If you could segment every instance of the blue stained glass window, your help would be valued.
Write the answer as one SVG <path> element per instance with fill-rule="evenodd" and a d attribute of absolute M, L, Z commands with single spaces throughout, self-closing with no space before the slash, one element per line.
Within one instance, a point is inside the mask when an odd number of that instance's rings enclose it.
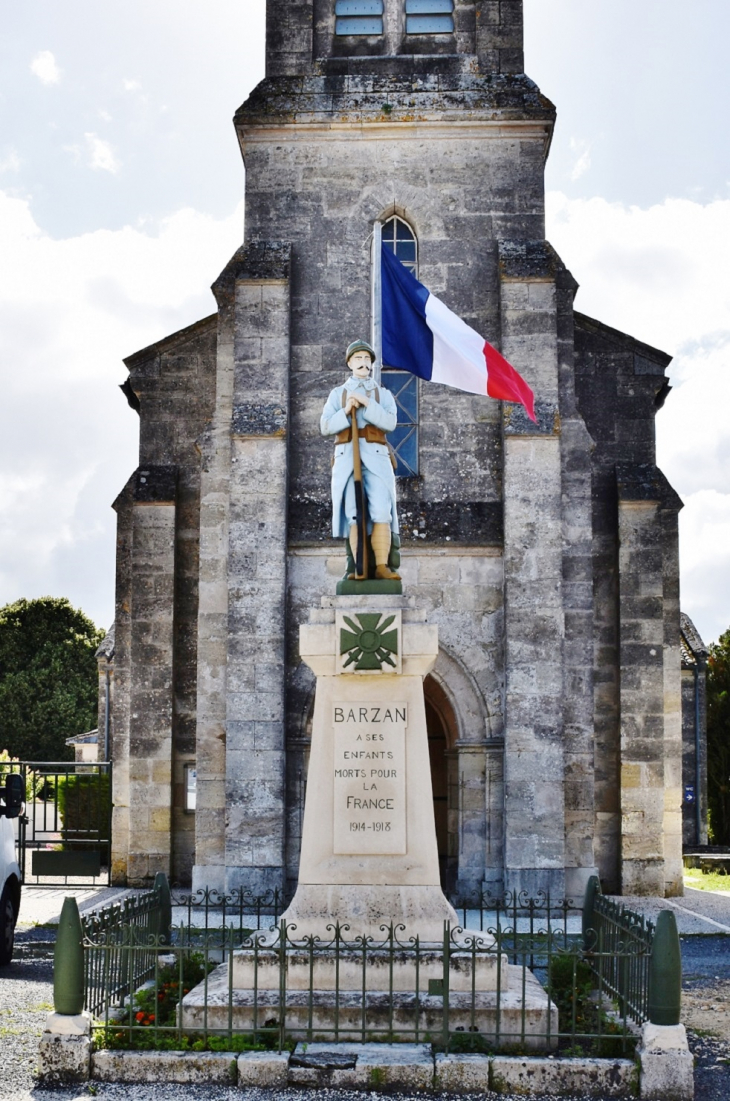
<path fill-rule="evenodd" d="M 384 365 L 381 376 L 383 384 L 395 397 L 398 416 L 396 429 L 387 437 L 395 453 L 397 462 L 395 473 L 397 477 L 411 477 L 418 474 L 418 425 L 419 421 L 418 378 L 408 372 L 388 368 Z M 417 240 L 410 225 L 395 214 L 382 226 L 382 241 L 413 274 L 417 277 Z"/>
<path fill-rule="evenodd" d="M 383 369 L 381 377 L 383 385 L 393 394 L 396 402 L 398 419 L 396 428 L 388 437 L 389 442 L 393 448 L 397 462 L 395 473 L 397 477 L 411 477 L 418 474 L 418 380 L 416 376 L 404 371 Z"/>

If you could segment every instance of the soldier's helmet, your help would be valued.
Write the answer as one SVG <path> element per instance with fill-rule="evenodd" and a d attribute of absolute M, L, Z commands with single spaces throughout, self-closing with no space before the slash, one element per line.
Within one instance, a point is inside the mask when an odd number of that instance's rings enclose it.
<path fill-rule="evenodd" d="M 366 352 L 370 355 L 372 363 L 376 360 L 376 355 L 375 351 L 367 341 L 361 340 L 356 340 L 349 345 L 346 352 L 346 362 L 349 362 L 350 358 L 357 352 Z"/>

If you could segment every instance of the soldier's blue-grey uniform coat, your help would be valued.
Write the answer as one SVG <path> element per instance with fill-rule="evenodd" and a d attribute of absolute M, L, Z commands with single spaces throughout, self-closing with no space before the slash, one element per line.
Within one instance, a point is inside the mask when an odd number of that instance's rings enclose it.
<path fill-rule="evenodd" d="M 391 393 L 373 380 L 350 377 L 345 383 L 332 390 L 324 407 L 320 425 L 323 436 L 335 435 L 351 426 L 343 406 L 343 388 L 348 392 L 364 390 L 370 399 L 367 407 L 358 407 L 357 422 L 360 429 L 370 424 L 388 433 L 395 429 L 397 421 L 396 403 Z M 388 448 L 385 444 L 371 443 L 359 438 L 364 488 L 368 504 L 368 530 L 372 530 L 372 523 L 388 523 L 394 533 L 398 533 L 395 478 Z M 332 472 L 333 536 L 347 538 L 351 524 L 356 522 L 352 442 L 336 445 Z M 379 401 L 375 400 L 374 392 L 377 386 Z"/>

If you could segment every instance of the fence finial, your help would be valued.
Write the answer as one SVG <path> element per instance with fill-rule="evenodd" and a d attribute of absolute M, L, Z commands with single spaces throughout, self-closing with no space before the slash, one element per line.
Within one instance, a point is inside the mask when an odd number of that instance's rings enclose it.
<path fill-rule="evenodd" d="M 169 946 L 172 922 L 172 906 L 170 889 L 167 877 L 164 872 L 156 872 L 153 890 L 157 893 L 159 901 L 157 919 L 159 923 L 155 932 L 160 945 Z"/>
<path fill-rule="evenodd" d="M 676 1025 L 680 1023 L 682 969 L 681 968 L 681 949 L 674 911 L 663 910 L 658 915 L 652 948 L 649 975 L 649 997 L 648 1002 L 649 1022 L 658 1025 Z"/>
<path fill-rule="evenodd" d="M 73 896 L 67 896 L 64 901 L 60 917 L 54 955 L 54 1009 L 56 1013 L 66 1016 L 74 1016 L 82 1013 L 84 1005 L 84 962 L 83 933 L 77 901 Z"/>

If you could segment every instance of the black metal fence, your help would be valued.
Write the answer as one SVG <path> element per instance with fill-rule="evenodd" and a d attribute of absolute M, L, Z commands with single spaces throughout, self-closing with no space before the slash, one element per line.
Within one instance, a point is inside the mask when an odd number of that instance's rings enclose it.
<path fill-rule="evenodd" d="M 657 967 L 653 926 L 592 890 L 583 909 L 568 901 L 513 895 L 462 900 L 459 909 L 466 931 L 446 925 L 440 944 L 425 943 L 402 926 L 382 926 L 380 938 L 352 937 L 346 925 L 331 926 L 324 937 L 301 937 L 279 917 L 286 900 L 275 892 L 260 896 L 244 891 L 226 895 L 205 891 L 170 898 L 163 876 L 154 891 L 101 911 L 84 921 L 85 1007 L 98 1019 L 97 1043 L 113 1047 L 239 1050 L 256 1047 L 286 1048 L 296 1041 L 427 1041 L 447 1051 L 551 1051 L 612 1057 L 633 1054 L 638 1028 L 649 1016 L 652 969 Z"/>

